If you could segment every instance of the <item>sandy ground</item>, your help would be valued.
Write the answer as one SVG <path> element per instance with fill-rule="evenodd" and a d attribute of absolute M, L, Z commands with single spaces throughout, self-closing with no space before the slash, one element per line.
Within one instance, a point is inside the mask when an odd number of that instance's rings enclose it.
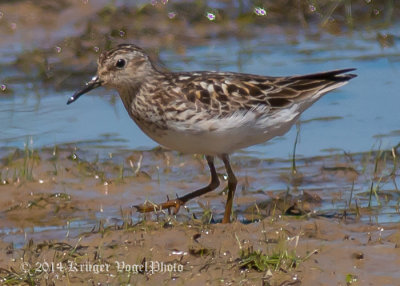
<path fill-rule="evenodd" d="M 399 279 L 398 272 L 400 251 L 398 245 L 400 234 L 398 226 L 378 226 L 315 218 L 303 220 L 283 219 L 265 219 L 259 222 L 247 225 L 237 222 L 230 225 L 217 224 L 204 226 L 195 222 L 184 224 L 144 223 L 122 230 L 108 229 L 80 235 L 80 239 L 68 239 L 29 244 L 22 249 L 13 249 L 4 243 L 0 263 L 2 276 L 8 273 L 3 269 L 13 269 L 22 277 L 28 277 L 21 269 L 39 270 L 45 267 L 45 272 L 31 273 L 33 281 L 40 281 L 40 286 L 52 281 L 57 285 L 79 285 L 83 284 L 110 285 L 129 283 L 134 285 L 230 285 L 396 285 Z M 285 251 L 294 251 L 299 261 L 295 269 L 287 270 L 284 265 L 264 271 L 249 270 L 241 268 L 241 251 L 251 248 L 264 252 L 271 252 L 279 248 L 280 240 L 285 240 Z M 93 265 L 98 265 L 97 271 Z"/>

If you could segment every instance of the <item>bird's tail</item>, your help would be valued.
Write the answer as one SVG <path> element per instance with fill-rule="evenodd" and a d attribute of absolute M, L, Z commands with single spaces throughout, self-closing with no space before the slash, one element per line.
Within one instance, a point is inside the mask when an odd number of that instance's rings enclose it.
<path fill-rule="evenodd" d="M 350 68 L 346 69 L 343 69 L 324 72 L 310 74 L 298 76 L 294 76 L 290 78 L 295 79 L 302 80 L 302 79 L 306 80 L 320 80 L 335 81 L 339 82 L 344 81 L 348 81 L 357 76 L 356 74 L 348 74 L 347 72 L 353 71 L 357 69 L 354 68 Z"/>

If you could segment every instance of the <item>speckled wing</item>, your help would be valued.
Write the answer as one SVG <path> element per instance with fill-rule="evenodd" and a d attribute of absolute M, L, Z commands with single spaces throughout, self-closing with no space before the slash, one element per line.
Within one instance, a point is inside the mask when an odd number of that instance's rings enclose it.
<path fill-rule="evenodd" d="M 275 111 L 290 107 L 295 103 L 311 98 L 317 94 L 323 95 L 326 92 L 342 85 L 357 75 L 345 73 L 355 69 L 343 69 L 326 72 L 298 76 L 284 77 L 268 77 L 248 74 L 207 72 L 183 73 L 176 77 L 177 85 L 182 87 L 181 90 L 187 100 L 194 103 L 198 106 L 208 109 L 212 113 L 217 113 L 223 116 L 239 110 L 253 110 L 259 107 L 263 107 L 263 110 L 273 113 Z"/>

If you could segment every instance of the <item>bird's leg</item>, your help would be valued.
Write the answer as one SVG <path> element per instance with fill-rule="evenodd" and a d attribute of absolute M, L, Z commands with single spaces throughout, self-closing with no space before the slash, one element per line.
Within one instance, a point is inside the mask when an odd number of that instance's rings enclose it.
<path fill-rule="evenodd" d="M 225 166 L 227 172 L 228 178 L 228 195 L 225 210 L 224 217 L 222 221 L 222 223 L 230 223 L 230 217 L 232 209 L 233 200 L 237 184 L 237 180 L 234 174 L 230 164 L 229 157 L 227 154 L 223 154 L 221 157 Z"/>
<path fill-rule="evenodd" d="M 172 200 L 167 200 L 167 202 L 159 204 L 148 204 L 150 203 L 134 206 L 140 212 L 148 212 L 157 211 L 157 210 L 174 208 L 174 215 L 178 212 L 180 207 L 193 198 L 197 197 L 214 190 L 219 186 L 219 181 L 216 170 L 214 164 L 214 156 L 205 156 L 211 173 L 211 180 L 210 184 L 205 187 L 190 193 L 186 195 L 181 197 L 177 197 L 176 199 Z"/>

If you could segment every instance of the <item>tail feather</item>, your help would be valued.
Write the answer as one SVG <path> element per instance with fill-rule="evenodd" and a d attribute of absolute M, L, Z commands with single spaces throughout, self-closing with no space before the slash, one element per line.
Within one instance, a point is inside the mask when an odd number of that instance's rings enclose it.
<path fill-rule="evenodd" d="M 358 76 L 355 74 L 345 74 L 348 72 L 356 70 L 355 68 L 350 68 L 346 69 L 343 69 L 324 72 L 317 73 L 290 77 L 293 79 L 318 80 L 322 80 L 341 81 L 348 81 Z"/>

